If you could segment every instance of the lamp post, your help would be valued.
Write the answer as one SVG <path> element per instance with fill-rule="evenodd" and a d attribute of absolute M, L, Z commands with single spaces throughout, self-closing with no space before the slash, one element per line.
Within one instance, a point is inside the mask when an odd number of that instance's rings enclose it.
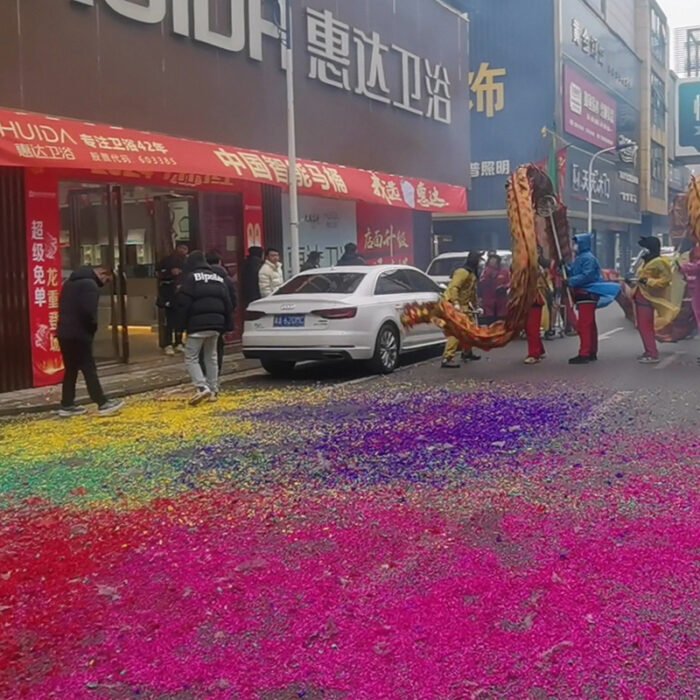
<path fill-rule="evenodd" d="M 286 88 L 287 110 L 289 195 L 289 220 L 291 251 L 291 271 L 293 276 L 300 272 L 299 250 L 300 246 L 296 146 L 295 111 L 293 47 L 292 32 L 292 0 L 276 0 L 278 10 L 275 22 L 280 35 L 280 39 L 285 49 L 286 67 Z M 275 2 L 275 0 L 267 0 L 267 2 Z"/>
<path fill-rule="evenodd" d="M 593 167 L 596 160 L 604 154 L 614 152 L 629 151 L 635 154 L 638 147 L 636 143 L 632 142 L 625 142 L 620 144 L 602 149 L 593 154 L 590 159 L 588 170 L 588 204 L 587 227 L 588 233 L 592 233 L 593 229 Z"/>

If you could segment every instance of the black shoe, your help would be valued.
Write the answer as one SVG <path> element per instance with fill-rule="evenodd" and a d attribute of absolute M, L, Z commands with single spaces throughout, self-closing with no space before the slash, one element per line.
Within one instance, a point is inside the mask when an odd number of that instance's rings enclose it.
<path fill-rule="evenodd" d="M 573 365 L 582 365 L 589 364 L 591 360 L 587 357 L 579 356 L 569 359 L 568 364 Z"/>
<path fill-rule="evenodd" d="M 463 352 L 461 355 L 462 360 L 466 362 L 467 361 L 479 361 L 482 357 L 477 355 L 472 352 L 468 353 Z"/>
<path fill-rule="evenodd" d="M 61 406 L 58 412 L 59 418 L 71 418 L 76 416 L 83 415 L 87 413 L 87 409 L 83 406 L 70 405 L 72 406 Z"/>
<path fill-rule="evenodd" d="M 460 363 L 457 362 L 453 359 L 443 359 L 441 363 L 441 368 L 453 369 L 457 369 L 461 367 Z"/>
<path fill-rule="evenodd" d="M 598 358 L 597 354 L 592 354 L 589 359 L 591 362 L 595 362 L 599 359 Z"/>

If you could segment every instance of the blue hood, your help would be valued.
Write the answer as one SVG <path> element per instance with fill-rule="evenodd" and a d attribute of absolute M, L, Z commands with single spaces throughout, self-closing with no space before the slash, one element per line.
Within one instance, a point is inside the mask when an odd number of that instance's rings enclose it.
<path fill-rule="evenodd" d="M 593 240 L 593 235 L 589 233 L 582 233 L 574 236 L 574 240 L 578 246 L 579 254 L 587 252 L 591 252 L 592 248 Z"/>

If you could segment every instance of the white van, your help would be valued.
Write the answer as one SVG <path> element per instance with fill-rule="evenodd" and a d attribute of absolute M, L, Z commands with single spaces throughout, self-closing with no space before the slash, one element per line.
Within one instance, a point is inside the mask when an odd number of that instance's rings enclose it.
<path fill-rule="evenodd" d="M 426 272 L 436 283 L 443 286 L 447 286 L 455 270 L 463 266 L 469 254 L 469 250 L 464 252 L 452 252 L 440 254 L 432 260 Z M 512 260 L 512 252 L 509 250 L 496 250 L 495 253 L 501 257 L 503 266 L 507 268 L 510 267 Z M 483 254 L 482 259 L 483 263 L 485 263 L 490 251 Z"/>

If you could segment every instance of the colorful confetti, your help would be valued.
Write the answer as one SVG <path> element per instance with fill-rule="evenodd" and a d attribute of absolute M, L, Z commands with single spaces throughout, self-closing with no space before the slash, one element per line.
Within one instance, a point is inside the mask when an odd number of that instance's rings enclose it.
<path fill-rule="evenodd" d="M 193 410 L 176 398 L 135 400 L 116 420 L 40 418 L 0 425 L 0 697 L 51 698 L 377 699 L 556 698 L 691 698 L 699 692 L 700 503 L 697 470 L 700 442 L 690 431 L 640 429 L 640 396 L 615 404 L 614 420 L 605 411 L 605 390 L 584 393 L 562 386 L 463 385 L 450 389 L 395 382 L 322 390 L 235 391 Z"/>

